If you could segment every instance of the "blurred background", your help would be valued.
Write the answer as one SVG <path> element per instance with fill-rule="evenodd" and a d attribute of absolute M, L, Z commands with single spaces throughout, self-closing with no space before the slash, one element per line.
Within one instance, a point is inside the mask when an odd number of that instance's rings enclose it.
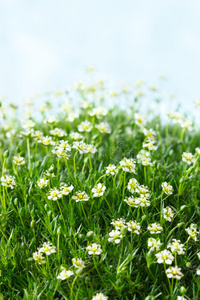
<path fill-rule="evenodd" d="M 6 96 L 7 101 L 18 103 L 36 92 L 42 92 L 55 89 L 62 89 L 84 78 L 84 70 L 89 65 L 94 66 L 100 78 L 108 79 L 114 83 L 125 83 L 132 84 L 141 77 L 152 85 L 157 85 L 159 75 L 164 73 L 166 77 L 165 88 L 169 93 L 174 93 L 179 101 L 186 104 L 197 101 L 200 96 L 200 0 L 140 0 L 71 0 L 47 0 L 0 0 L 0 96 Z"/>

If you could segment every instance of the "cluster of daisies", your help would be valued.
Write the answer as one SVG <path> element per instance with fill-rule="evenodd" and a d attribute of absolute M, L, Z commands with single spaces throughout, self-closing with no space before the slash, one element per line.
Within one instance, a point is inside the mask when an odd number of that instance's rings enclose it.
<path fill-rule="evenodd" d="M 129 158 L 125 157 L 119 161 L 118 165 L 110 164 L 105 168 L 105 172 L 94 184 L 90 191 L 85 191 L 75 190 L 76 186 L 62 182 L 55 186 L 53 184 L 52 178 L 56 177 L 54 170 L 55 166 L 51 165 L 47 170 L 43 171 L 41 178 L 37 179 L 36 185 L 41 189 L 48 188 L 47 195 L 47 200 L 57 201 L 63 197 L 68 196 L 76 202 L 80 202 L 89 201 L 91 198 L 106 197 L 107 186 L 103 181 L 104 176 L 113 176 L 114 185 L 117 175 L 122 182 L 124 174 L 124 184 L 121 185 L 122 193 L 122 201 L 124 201 L 130 210 L 134 209 L 138 212 L 143 211 L 151 205 L 152 193 L 145 179 L 145 185 L 139 183 L 137 179 L 137 173 L 138 165 L 146 167 L 154 166 L 154 154 L 158 147 L 156 140 L 157 132 L 152 129 L 145 128 L 146 122 L 145 117 L 138 113 L 134 114 L 135 125 L 139 127 L 144 136 L 141 150 L 137 153 L 136 158 Z M 167 197 L 173 194 L 174 190 L 170 182 L 162 182 L 161 186 L 162 190 L 160 197 L 153 199 L 160 203 L 160 211 L 159 218 L 156 222 L 147 224 L 146 228 L 142 227 L 142 222 L 139 217 L 128 220 L 124 218 L 113 219 L 110 225 L 114 226 L 106 236 L 109 243 L 119 244 L 127 234 L 131 234 L 131 242 L 133 234 L 139 235 L 143 232 L 147 232 L 152 236 L 147 239 L 148 255 L 151 255 L 158 264 L 163 264 L 166 275 L 169 279 L 180 280 L 184 275 L 181 269 L 178 265 L 178 257 L 187 253 L 187 246 L 190 240 L 197 242 L 199 233 L 197 225 L 192 222 L 185 230 L 188 235 L 187 239 L 184 243 L 180 240 L 171 237 L 165 247 L 158 235 L 164 230 L 164 223 L 173 221 L 176 216 L 176 210 L 172 207 L 164 205 L 163 196 Z M 23 129 L 20 133 L 20 137 L 27 137 L 28 143 L 31 138 L 37 143 L 46 146 L 51 146 L 51 152 L 57 156 L 57 161 L 61 158 L 68 160 L 73 150 L 75 151 L 74 160 L 77 153 L 81 154 L 95 154 L 98 150 L 99 142 L 89 144 L 88 134 L 100 136 L 103 134 L 111 134 L 111 125 L 101 119 L 107 115 L 108 110 L 103 107 L 90 107 L 89 102 L 83 101 L 81 109 L 87 111 L 86 117 L 90 119 L 77 124 L 77 131 L 71 131 L 69 134 L 57 125 L 58 121 L 54 116 L 49 116 L 43 120 L 46 127 L 50 126 L 49 135 L 44 135 L 42 131 L 35 130 L 36 124 L 31 118 L 23 125 Z M 69 268 L 64 265 L 60 266 L 60 269 L 57 275 L 57 280 L 66 280 L 73 276 L 78 277 L 88 265 L 80 258 L 72 258 L 72 264 Z M 50 242 L 45 242 L 37 251 L 33 253 L 33 259 L 40 265 L 47 264 L 49 255 L 56 253 L 56 247 Z M 182 152 L 182 160 L 185 164 L 184 172 L 184 178 L 186 181 L 188 175 L 196 166 L 200 156 L 200 148 L 196 148 L 194 154 L 187 152 Z M 181 126 L 184 130 L 192 130 L 192 124 L 186 120 L 178 113 L 169 113 L 168 115 L 172 122 Z M 94 242 L 87 245 L 85 250 L 89 256 L 101 255 L 104 250 L 99 242 Z M 17 185 L 15 177 L 11 175 L 4 174 L 4 169 L 1 178 L 1 183 L 3 187 L 14 189 Z M 62 109 L 69 111 L 66 121 L 70 123 L 75 121 L 78 122 L 79 114 L 69 109 L 70 103 L 64 103 Z M 16 177 L 18 174 L 18 167 L 22 165 L 26 165 L 26 161 L 23 156 L 15 155 L 12 160 Z M 106 300 L 109 298 L 102 293 L 98 293 L 93 296 L 92 300 Z M 126 172 L 132 176 L 125 185 Z M 200 276 L 200 267 L 196 270 L 196 274 Z M 182 296 L 178 296 L 177 300 L 186 299 Z M 45 112 L 45 106 L 40 111 Z M 188 172 L 187 165 L 191 166 Z M 200 252 L 197 255 L 200 261 Z M 128 196 L 124 196 L 127 191 Z"/>

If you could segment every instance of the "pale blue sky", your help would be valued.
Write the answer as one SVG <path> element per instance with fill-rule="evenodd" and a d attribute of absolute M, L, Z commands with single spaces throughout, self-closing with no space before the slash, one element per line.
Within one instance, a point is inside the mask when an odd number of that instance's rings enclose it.
<path fill-rule="evenodd" d="M 200 96 L 200 0 L 86 0 L 80 1 L 54 0 L 0 0 L 0 95 L 4 95 L 13 101 L 31 95 L 36 92 L 40 92 L 57 88 L 64 88 L 71 83 L 81 79 L 84 68 L 88 65 L 94 65 L 100 74 L 116 82 L 124 82 L 133 83 L 139 78 L 144 78 L 151 84 L 155 84 L 155 78 L 161 73 L 165 73 L 169 79 L 168 84 L 169 92 L 173 92 L 184 101 L 196 101 Z"/>

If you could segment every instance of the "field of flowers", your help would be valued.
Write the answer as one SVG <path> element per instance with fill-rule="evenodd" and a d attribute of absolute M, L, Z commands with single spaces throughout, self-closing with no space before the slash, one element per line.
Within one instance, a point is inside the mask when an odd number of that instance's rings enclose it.
<path fill-rule="evenodd" d="M 168 113 L 166 123 L 155 111 L 153 114 L 141 113 L 142 101 L 139 93 L 135 96 L 126 89 L 108 94 L 102 81 L 88 86 L 81 83 L 69 91 L 57 92 L 45 95 L 45 102 L 38 107 L 34 107 L 37 98 L 26 104 L 22 113 L 19 108 L 13 105 L 1 106 L 1 179 L 0 190 L 1 200 L 0 233 L 1 237 L 0 252 L 0 299 L 48 300 L 57 299 L 82 300 L 135 300 L 172 299 L 170 300 L 200 299 L 200 246 L 199 241 L 200 219 L 200 187 L 199 183 L 200 129 L 197 123 L 187 121 L 189 117 L 176 111 Z M 107 104 L 107 99 L 112 98 L 127 104 L 126 110 L 116 103 L 110 108 Z"/>

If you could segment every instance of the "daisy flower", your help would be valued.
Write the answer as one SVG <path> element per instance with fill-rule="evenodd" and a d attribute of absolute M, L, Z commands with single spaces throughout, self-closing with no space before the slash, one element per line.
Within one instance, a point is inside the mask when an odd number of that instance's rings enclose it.
<path fill-rule="evenodd" d="M 39 250 L 39 253 L 43 253 L 47 255 L 49 255 L 53 253 L 56 253 L 56 249 L 55 246 L 52 246 L 52 243 L 48 242 L 45 242 Z"/>
<path fill-rule="evenodd" d="M 13 176 L 7 175 L 3 175 L 1 178 L 2 186 L 10 187 L 12 190 L 16 184 L 15 181 L 15 177 Z"/>
<path fill-rule="evenodd" d="M 187 152 L 183 152 L 182 156 L 182 160 L 188 164 L 189 165 L 195 162 L 195 159 L 193 155 L 192 154 L 192 153 Z"/>
<path fill-rule="evenodd" d="M 55 188 L 53 190 L 52 188 L 49 192 L 49 194 L 47 198 L 50 200 L 54 200 L 55 201 L 61 198 L 62 196 L 62 192 Z"/>
<path fill-rule="evenodd" d="M 74 188 L 72 185 L 68 186 L 64 183 L 60 183 L 62 184 L 60 186 L 62 195 L 66 196 L 70 193 L 71 193 Z"/>
<path fill-rule="evenodd" d="M 167 247 L 168 249 L 169 247 L 172 253 L 176 253 L 180 255 L 183 255 L 185 252 L 184 244 L 183 243 L 182 245 L 180 240 L 172 239 L 172 243 L 169 243 Z"/>
<path fill-rule="evenodd" d="M 173 187 L 168 183 L 167 182 L 163 182 L 161 185 L 162 189 L 165 194 L 169 195 L 173 194 Z"/>
<path fill-rule="evenodd" d="M 118 173 L 118 168 L 113 164 L 108 165 L 110 166 L 105 167 L 106 171 L 106 174 L 109 175 L 114 175 Z"/>
<path fill-rule="evenodd" d="M 80 192 L 76 192 L 75 195 L 71 196 L 73 197 L 71 198 L 77 202 L 84 201 L 88 201 L 89 200 L 89 196 L 87 195 L 85 191 L 82 192 L 78 191 Z"/>
<path fill-rule="evenodd" d="M 129 180 L 127 188 L 131 193 L 138 192 L 139 191 L 138 186 L 139 188 L 139 184 L 138 181 L 134 178 L 133 178 Z"/>
<path fill-rule="evenodd" d="M 103 196 L 104 193 L 106 189 L 106 185 L 105 187 L 102 183 L 99 183 L 92 189 L 93 197 L 98 197 Z"/>
<path fill-rule="evenodd" d="M 25 164 L 25 159 L 23 157 L 19 156 L 14 156 L 13 158 L 13 162 L 18 165 L 22 165 Z"/>
<path fill-rule="evenodd" d="M 127 159 L 126 157 L 124 158 L 119 162 L 121 167 L 123 171 L 131 173 L 135 173 L 136 175 L 136 169 L 135 160 L 133 159 Z"/>
<path fill-rule="evenodd" d="M 92 128 L 92 126 L 91 122 L 87 121 L 83 121 L 85 122 L 81 122 L 78 126 L 78 131 L 81 132 L 90 132 Z"/>
<path fill-rule="evenodd" d="M 83 260 L 79 258 L 73 258 L 72 261 L 74 267 L 78 269 L 83 269 L 85 266 Z"/>
<path fill-rule="evenodd" d="M 102 293 L 98 293 L 94 296 L 93 296 L 92 300 L 108 300 L 108 297 L 106 296 Z"/>
<path fill-rule="evenodd" d="M 93 243 L 86 248 L 88 252 L 89 255 L 100 255 L 102 251 L 101 246 L 99 244 Z"/>
<path fill-rule="evenodd" d="M 156 234 L 161 233 L 161 232 L 163 229 L 161 225 L 157 223 L 153 223 L 151 224 L 146 228 L 149 230 L 151 234 Z"/>
<path fill-rule="evenodd" d="M 132 221 L 130 221 L 126 223 L 128 231 L 133 232 L 137 234 L 139 234 L 141 229 L 141 228 L 140 224 L 136 221 L 130 220 Z"/>
<path fill-rule="evenodd" d="M 149 238 L 147 243 L 149 250 L 150 251 L 154 251 L 154 250 L 158 251 L 161 245 L 161 242 L 159 238 L 155 239 L 156 238 Z"/>
<path fill-rule="evenodd" d="M 112 230 L 109 234 L 109 236 L 108 241 L 110 242 L 114 242 L 115 244 L 119 244 L 122 238 L 122 235 L 120 231 L 118 230 Z"/>
<path fill-rule="evenodd" d="M 34 260 L 38 262 L 38 264 L 41 264 L 39 265 L 44 264 L 46 263 L 45 258 L 44 258 L 42 253 L 38 252 L 34 252 L 33 255 Z"/>
<path fill-rule="evenodd" d="M 169 207 L 167 207 L 163 209 L 163 213 L 164 219 L 170 222 L 171 222 L 174 216 L 173 210 Z"/>
<path fill-rule="evenodd" d="M 57 279 L 66 280 L 67 279 L 73 275 L 75 275 L 73 274 L 75 273 L 70 270 L 66 270 L 66 269 L 62 267 L 62 271 L 61 272 L 57 277 Z"/>
<path fill-rule="evenodd" d="M 101 122 L 101 123 L 96 125 L 95 127 L 98 129 L 100 133 L 111 133 L 111 129 L 109 124 L 105 122 Z"/>
<path fill-rule="evenodd" d="M 157 257 L 157 262 L 160 263 L 158 264 L 163 263 L 171 265 L 173 260 L 174 260 L 174 257 L 171 252 L 165 249 L 165 250 L 162 251 L 157 253 L 157 254 L 154 255 Z"/>
<path fill-rule="evenodd" d="M 38 187 L 40 188 L 47 187 L 47 185 L 49 181 L 49 180 L 42 178 L 38 180 L 37 183 Z"/>
<path fill-rule="evenodd" d="M 168 278 L 173 278 L 179 280 L 183 277 L 183 273 L 181 272 L 181 268 L 180 268 L 176 266 L 174 267 L 170 267 L 166 270 L 166 274 Z"/>

